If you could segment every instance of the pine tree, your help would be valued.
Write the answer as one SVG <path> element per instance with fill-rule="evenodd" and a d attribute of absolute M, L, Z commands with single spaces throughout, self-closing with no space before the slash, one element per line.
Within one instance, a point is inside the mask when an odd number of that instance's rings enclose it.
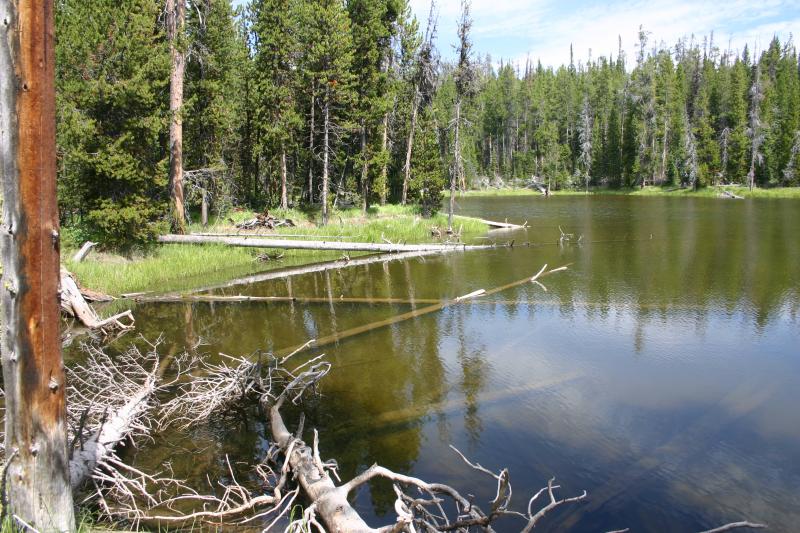
<path fill-rule="evenodd" d="M 161 10 L 157 4 L 148 0 L 83 0 L 71 2 L 59 2 L 55 29 L 59 37 L 56 48 L 57 138 L 59 149 L 59 190 L 62 218 L 69 222 L 82 225 L 91 238 L 110 248 L 126 248 L 150 241 L 155 234 L 166 229 L 159 223 L 167 209 L 167 144 L 169 57 L 163 33 L 154 29 Z"/>

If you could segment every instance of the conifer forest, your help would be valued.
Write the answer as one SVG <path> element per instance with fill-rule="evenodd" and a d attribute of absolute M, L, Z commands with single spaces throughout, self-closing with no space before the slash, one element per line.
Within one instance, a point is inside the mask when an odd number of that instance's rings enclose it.
<path fill-rule="evenodd" d="M 175 39 L 169 38 L 163 1 L 58 0 L 56 10 L 58 178 L 62 223 L 76 226 L 107 245 L 124 246 L 168 230 L 166 213 L 170 211 L 169 163 L 171 51 L 184 59 L 183 100 L 179 114 L 182 121 L 185 211 L 197 210 L 205 193 L 214 209 L 223 212 L 232 205 L 273 206 L 316 204 L 361 205 L 415 202 L 437 210 L 441 191 L 453 180 L 459 190 L 493 179 L 538 179 L 555 189 L 618 188 L 659 184 L 693 188 L 732 183 L 756 187 L 793 186 L 800 184 L 800 71 L 795 43 L 773 39 L 765 49 L 727 50 L 709 34 L 671 43 L 653 42 L 642 28 L 634 58 L 623 52 L 549 68 L 531 60 L 513 63 L 472 49 L 468 10 L 456 29 L 439 26 L 434 5 L 428 20 L 417 20 L 404 0 L 367 1 L 254 0 L 236 9 L 226 0 L 191 2 Z M 455 55 L 436 50 L 436 35 L 457 30 L 460 43 Z"/>

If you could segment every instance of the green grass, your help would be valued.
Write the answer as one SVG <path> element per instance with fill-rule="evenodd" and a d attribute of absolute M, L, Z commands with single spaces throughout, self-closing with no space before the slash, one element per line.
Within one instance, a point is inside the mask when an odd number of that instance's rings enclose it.
<path fill-rule="evenodd" d="M 590 187 L 589 195 L 616 195 L 649 196 L 696 197 L 718 197 L 723 190 L 747 198 L 795 198 L 800 199 L 800 187 L 757 188 L 751 191 L 747 187 L 735 185 L 729 186 L 711 186 L 702 188 L 698 190 L 677 188 L 673 186 L 666 187 L 656 186 L 649 186 L 642 188 L 614 189 Z M 501 196 L 542 196 L 539 191 L 524 188 L 473 190 L 462 193 L 466 196 L 492 197 Z M 563 190 L 551 191 L 552 196 L 582 196 L 587 193 L 583 190 L 571 190 Z"/>
<path fill-rule="evenodd" d="M 343 256 L 342 252 L 293 250 L 269 251 L 270 255 L 283 253 L 280 261 L 258 262 L 255 257 L 266 250 L 213 245 L 155 245 L 146 253 L 130 258 L 93 252 L 81 263 L 71 262 L 72 250 L 64 250 L 65 266 L 75 275 L 82 286 L 116 296 L 126 293 L 150 291 L 161 292 L 185 290 L 272 269 L 338 259 Z M 266 236 L 305 235 L 322 238 L 341 237 L 350 242 L 370 242 L 419 243 L 437 241 L 431 235 L 431 227 L 447 228 L 447 216 L 440 214 L 427 219 L 420 216 L 413 206 L 382 206 L 371 209 L 365 217 L 358 208 L 334 211 L 327 226 L 319 227 L 312 222 L 318 218 L 318 213 L 289 210 L 285 212 L 275 210 L 271 213 L 280 218 L 292 218 L 298 225 L 277 230 L 239 231 L 227 219 L 237 222 L 254 217 L 254 212 L 237 211 L 219 220 L 213 220 L 205 230 L 198 225 L 189 226 L 191 232 L 262 234 Z M 472 218 L 456 216 L 455 229 L 462 228 L 462 239 L 468 242 L 485 233 L 488 227 Z M 347 253 L 351 257 L 362 255 L 358 253 Z"/>

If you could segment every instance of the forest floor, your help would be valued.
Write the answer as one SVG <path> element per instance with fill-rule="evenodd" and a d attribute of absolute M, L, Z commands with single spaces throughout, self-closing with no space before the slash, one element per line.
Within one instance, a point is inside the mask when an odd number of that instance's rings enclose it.
<path fill-rule="evenodd" d="M 710 186 L 695 190 L 687 188 L 652 186 L 616 189 L 597 187 L 590 187 L 588 193 L 592 195 L 622 195 L 645 196 L 698 197 L 720 197 L 723 190 L 745 198 L 795 198 L 800 199 L 800 187 L 755 188 L 752 192 L 746 186 L 732 185 Z M 539 191 L 527 188 L 503 188 L 499 189 L 491 189 L 471 190 L 462 194 L 469 196 L 542 196 Z M 550 192 L 554 196 L 579 196 L 586 195 L 585 190 L 555 190 Z"/>
<path fill-rule="evenodd" d="M 66 268 L 74 274 L 81 286 L 115 296 L 130 293 L 150 291 L 157 292 L 178 291 L 273 269 L 339 259 L 343 257 L 343 252 L 292 250 L 273 250 L 233 247 L 213 244 L 197 245 L 153 245 L 152 247 L 127 256 L 111 253 L 92 251 L 83 262 L 77 263 L 70 260 L 75 250 L 66 248 L 62 255 Z M 388 205 L 372 207 L 366 215 L 358 208 L 334 210 L 327 226 L 319 226 L 320 210 L 304 211 L 295 209 L 283 210 L 271 210 L 270 214 L 280 219 L 290 218 L 295 223 L 295 227 L 282 227 L 272 230 L 261 228 L 254 230 L 242 230 L 235 227 L 236 223 L 254 218 L 257 213 L 247 210 L 236 210 L 221 217 L 211 217 L 208 226 L 204 228 L 199 224 L 191 224 L 187 232 L 270 236 L 292 238 L 308 236 L 353 242 L 427 243 L 442 241 L 432 236 L 431 229 L 437 227 L 443 230 L 447 227 L 447 215 L 440 213 L 430 218 L 423 218 L 415 206 Z M 464 242 L 471 242 L 488 231 L 486 225 L 472 218 L 456 216 L 454 225 Z M 346 255 L 353 257 L 366 254 L 354 252 Z"/>

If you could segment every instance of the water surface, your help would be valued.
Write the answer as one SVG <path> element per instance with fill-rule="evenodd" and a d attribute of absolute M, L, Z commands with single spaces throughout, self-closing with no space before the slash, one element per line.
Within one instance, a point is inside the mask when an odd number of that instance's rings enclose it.
<path fill-rule="evenodd" d="M 306 427 L 320 430 L 322 456 L 337 458 L 343 480 L 376 462 L 398 471 L 453 485 L 485 502 L 494 497 L 493 481 L 468 469 L 449 448 L 450 443 L 489 469 L 509 468 L 518 508 L 554 474 L 566 497 L 587 489 L 588 500 L 547 517 L 542 530 L 592 532 L 630 527 L 632 531 L 694 531 L 741 519 L 767 522 L 773 531 L 792 531 L 800 521 L 800 320 L 800 202 L 788 200 L 724 200 L 691 198 L 569 197 L 460 198 L 460 213 L 529 224 L 527 231 L 491 233 L 493 241 L 514 241 L 515 247 L 352 268 L 218 290 L 221 294 L 284 295 L 331 298 L 320 303 L 210 303 L 142 305 L 135 310 L 137 330 L 151 338 L 164 333 L 165 351 L 195 344 L 212 359 L 220 352 L 237 355 L 263 350 L 278 350 L 430 305 L 417 299 L 449 299 L 481 288 L 488 289 L 533 275 L 543 265 L 570 265 L 569 270 L 543 279 L 546 289 L 527 283 L 470 303 L 460 304 L 344 339 L 323 349 L 335 368 L 322 384 L 322 397 L 306 406 Z M 246 480 L 246 465 L 262 459 L 269 435 L 255 407 L 227 413 L 188 434 L 166 434 L 141 451 L 135 460 L 149 466 L 171 455 L 178 476 L 225 478 L 225 453 Z M 391 522 L 393 495 L 390 485 L 377 481 L 356 494 L 357 509 L 375 526 Z M 339 296 L 374 298 L 374 303 L 337 303 Z M 500 531 L 518 531 L 521 521 L 500 522 Z M 572 242 L 559 243 L 560 231 L 575 234 Z M 388 297 L 409 300 L 401 305 L 379 302 Z"/>

